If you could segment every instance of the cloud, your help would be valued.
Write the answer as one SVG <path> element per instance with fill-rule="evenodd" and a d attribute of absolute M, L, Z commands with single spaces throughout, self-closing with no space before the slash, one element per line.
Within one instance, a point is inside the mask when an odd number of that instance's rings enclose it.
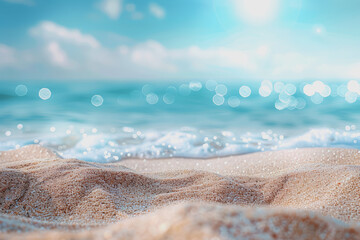
<path fill-rule="evenodd" d="M 250 70 L 251 71 L 256 69 L 256 64 L 251 61 L 247 53 L 236 49 L 231 49 L 223 47 L 218 48 L 202 49 L 196 46 L 192 46 L 186 50 L 186 57 L 188 61 L 192 62 L 193 66 L 203 66 L 200 68 L 212 67 L 216 66 L 217 67 L 234 68 Z"/>
<path fill-rule="evenodd" d="M 211 72 L 215 67 L 231 68 L 248 71 L 253 71 L 256 69 L 256 65 L 252 62 L 246 53 L 238 50 L 224 48 L 202 49 L 196 46 L 180 49 L 168 49 L 158 42 L 153 40 L 149 40 L 131 47 L 123 45 L 118 47 L 118 51 L 123 57 L 127 57 L 129 61 L 133 63 L 135 68 L 140 67 L 157 70 L 165 72 L 174 73 L 182 71 L 186 71 L 190 72 L 197 71 L 204 72 L 208 71 Z"/>
<path fill-rule="evenodd" d="M 67 42 L 79 45 L 93 47 L 91 48 L 96 48 L 100 46 L 100 44 L 93 36 L 81 33 L 78 29 L 69 29 L 55 23 L 48 21 L 44 21 L 36 26 L 30 29 L 30 35 L 49 41 L 58 41 L 58 40 Z"/>
<path fill-rule="evenodd" d="M 276 54 L 273 56 L 272 63 L 272 70 L 271 74 L 276 77 L 285 76 L 292 76 L 290 77 L 298 76 L 299 78 L 304 77 L 307 75 L 307 71 L 311 68 L 318 66 L 314 58 L 306 56 L 297 52 L 285 52 L 287 53 Z"/>
<path fill-rule="evenodd" d="M 116 20 L 114 19 L 118 19 L 122 12 L 123 5 L 122 0 L 102 0 L 99 5 L 100 10 L 101 10 L 110 18 Z"/>
<path fill-rule="evenodd" d="M 108 48 L 101 45 L 96 38 L 90 35 L 86 35 L 77 30 L 72 30 L 54 23 L 45 21 L 30 29 L 30 35 L 39 41 L 39 46 L 28 50 L 27 53 L 32 56 L 25 64 L 13 61 L 15 50 L 8 47 L 4 47 L 0 48 L 2 54 L 6 60 L 6 67 L 12 66 L 16 66 L 20 64 L 24 66 L 22 70 L 13 74 L 20 76 L 20 75 L 32 78 L 71 78 L 69 79 L 77 78 L 86 79 L 91 78 L 114 79 L 157 79 L 170 78 L 200 74 L 204 74 L 211 76 L 217 68 L 222 68 L 236 69 L 236 71 L 253 71 L 256 67 L 246 53 L 238 50 L 223 48 L 212 48 L 204 49 L 197 46 L 193 46 L 184 48 L 168 48 L 156 41 L 150 40 L 135 44 L 131 43 L 123 44 L 115 48 Z M 4 59 L 1 65 L 5 65 Z M 22 59 L 23 54 L 18 58 Z M 62 69 L 60 73 L 57 69 Z M 3 74 L 2 78 L 7 78 Z"/>
<path fill-rule="evenodd" d="M 178 79 L 211 78 L 232 79 L 249 78 L 287 80 L 294 79 L 317 78 L 321 79 L 332 78 L 360 78 L 360 61 L 351 59 L 346 62 L 342 62 L 335 57 L 324 54 L 289 51 L 280 52 L 273 46 L 262 45 L 246 46 L 244 51 L 238 47 L 209 47 L 189 46 L 181 48 L 170 48 L 157 41 L 149 40 L 143 42 L 123 41 L 121 45 L 110 47 L 103 46 L 94 36 L 83 33 L 75 29 L 70 29 L 52 22 L 44 21 L 33 27 L 29 30 L 30 36 L 37 40 L 37 44 L 30 49 L 20 50 L 0 43 L 0 79 L 112 79 L 116 80 L 127 79 Z"/>
<path fill-rule="evenodd" d="M 270 51 L 269 47 L 265 45 L 262 45 L 258 47 L 256 51 L 257 55 L 262 58 L 263 58 L 269 55 Z"/>
<path fill-rule="evenodd" d="M 131 19 L 136 20 L 140 20 L 144 18 L 144 16 L 141 12 L 137 11 L 136 10 L 136 5 L 132 3 L 129 3 L 125 5 L 125 7 L 126 11 L 130 13 Z"/>
<path fill-rule="evenodd" d="M 12 48 L 8 46 L 1 44 L 0 45 L 0 68 L 10 66 L 15 64 L 16 63 L 15 50 Z"/>
<path fill-rule="evenodd" d="M 65 67 L 69 66 L 69 63 L 67 55 L 57 42 L 51 42 L 47 45 L 46 49 L 50 57 L 51 62 L 56 66 Z"/>
<path fill-rule="evenodd" d="M 360 79 L 360 62 L 352 62 L 355 60 L 339 61 L 335 61 L 327 55 L 323 56 L 319 54 L 311 55 L 306 55 L 302 53 L 296 52 L 285 52 L 287 53 L 275 54 L 271 60 L 271 64 L 269 68 L 264 71 L 268 77 L 275 79 L 287 78 L 288 79 L 305 79 L 309 78 L 330 79 Z"/>
<path fill-rule="evenodd" d="M 155 69 L 166 71 L 171 71 L 173 72 L 177 70 L 177 67 L 169 61 L 171 58 L 171 52 L 159 43 L 155 41 L 147 41 L 147 42 L 140 44 L 133 48 L 128 51 L 131 60 L 134 64 Z"/>
<path fill-rule="evenodd" d="M 154 16 L 159 19 L 163 19 L 165 17 L 166 13 L 164 9 L 165 8 L 163 8 L 157 4 L 155 3 L 150 3 L 149 8 L 150 13 Z"/>
<path fill-rule="evenodd" d="M 348 73 L 350 78 L 356 78 L 360 79 L 360 62 L 356 62 L 358 63 L 351 64 L 349 67 L 349 69 Z"/>
<path fill-rule="evenodd" d="M 9 3 L 18 4 L 20 4 L 29 6 L 33 6 L 35 4 L 34 1 L 30 0 L 2 0 Z"/>

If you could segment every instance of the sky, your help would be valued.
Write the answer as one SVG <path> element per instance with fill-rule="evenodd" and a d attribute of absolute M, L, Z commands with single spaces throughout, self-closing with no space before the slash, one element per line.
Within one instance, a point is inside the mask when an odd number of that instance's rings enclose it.
<path fill-rule="evenodd" d="M 194 80 L 220 79 L 225 80 L 253 79 L 258 80 L 302 80 L 306 79 L 339 80 L 360 79 L 360 0 L 151 0 L 0 0 L 0 80 Z"/>

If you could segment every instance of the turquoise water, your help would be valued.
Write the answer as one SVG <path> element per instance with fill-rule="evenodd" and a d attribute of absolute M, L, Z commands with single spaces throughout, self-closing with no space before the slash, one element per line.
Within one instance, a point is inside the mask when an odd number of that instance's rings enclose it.
<path fill-rule="evenodd" d="M 20 147 L 27 144 L 38 143 L 56 150 L 65 157 L 75 157 L 86 160 L 103 162 L 120 160 L 125 158 L 192 157 L 202 158 L 299 147 L 352 147 L 359 148 L 360 132 L 356 129 L 360 119 L 360 106 L 357 98 L 360 93 L 360 84 L 355 81 L 323 82 L 319 81 L 287 82 L 276 81 L 270 82 L 238 81 L 230 83 L 210 81 L 172 82 L 83 82 L 79 81 L 49 82 L 0 82 L 0 89 L 0 150 L 6 150 Z"/>

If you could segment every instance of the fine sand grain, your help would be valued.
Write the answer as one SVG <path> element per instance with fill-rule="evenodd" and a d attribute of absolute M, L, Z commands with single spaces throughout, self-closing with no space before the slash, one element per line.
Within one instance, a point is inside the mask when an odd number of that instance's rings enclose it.
<path fill-rule="evenodd" d="M 32 145 L 16 150 L 0 153 L 0 239 L 360 239 L 360 195 L 360 155 L 357 150 L 345 149 L 301 149 L 251 154 L 240 156 L 202 160 L 188 159 L 172 159 L 150 160 L 139 159 L 127 160 L 112 164 L 103 164 L 91 163 L 73 159 L 63 159 L 47 149 L 36 145 Z"/>

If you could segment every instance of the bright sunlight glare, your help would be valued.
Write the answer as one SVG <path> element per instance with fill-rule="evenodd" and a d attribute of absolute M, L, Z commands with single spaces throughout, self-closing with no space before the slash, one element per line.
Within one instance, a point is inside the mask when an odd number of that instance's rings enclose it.
<path fill-rule="evenodd" d="M 236 8 L 237 12 L 242 19 L 250 23 L 261 24 L 269 22 L 272 20 L 276 17 L 277 9 L 278 11 L 279 0 L 235 0 Z"/>

